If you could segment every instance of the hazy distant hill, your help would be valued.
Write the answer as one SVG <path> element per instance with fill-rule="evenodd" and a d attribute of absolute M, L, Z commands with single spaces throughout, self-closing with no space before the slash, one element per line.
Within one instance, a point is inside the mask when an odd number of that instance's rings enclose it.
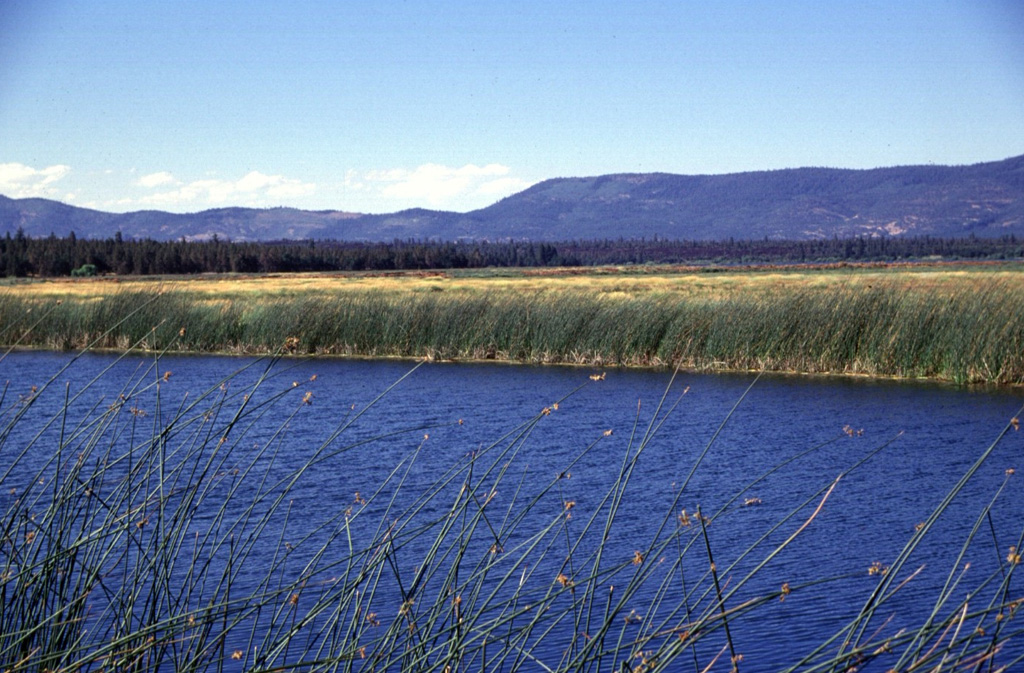
<path fill-rule="evenodd" d="M 186 214 L 178 214 L 159 211 L 139 211 L 122 214 L 116 214 L 75 207 L 44 199 L 28 199 L 14 200 L 0 195 L 0 232 L 15 231 L 20 226 L 29 237 L 48 236 L 51 232 L 63 237 L 73 231 L 79 236 L 94 237 L 110 237 L 119 231 L 126 237 L 166 240 L 182 238 L 203 239 L 217 235 L 235 240 L 266 240 L 324 238 L 324 230 L 336 230 L 342 222 L 361 217 L 357 214 L 334 211 L 306 211 L 289 208 L 258 209 L 242 208 L 221 208 Z"/>
<path fill-rule="evenodd" d="M 43 199 L 14 200 L 0 196 L 0 233 L 22 229 L 30 236 L 65 235 L 74 230 L 77 236 L 108 237 L 119 231 L 126 237 L 159 239 L 203 239 L 216 235 L 234 240 L 329 239 L 389 241 L 395 239 L 519 239 L 554 240 L 658 236 L 683 239 L 800 239 L 870 235 L 998 236 L 1008 234 L 1024 235 L 1024 155 L 1000 161 L 966 166 L 913 166 L 860 170 L 809 168 L 718 175 L 626 174 L 548 180 L 482 209 L 463 214 L 416 209 L 385 215 L 362 215 L 338 211 L 306 211 L 289 208 L 260 209 L 223 208 L 182 215 L 149 210 L 118 215 L 74 207 Z"/>

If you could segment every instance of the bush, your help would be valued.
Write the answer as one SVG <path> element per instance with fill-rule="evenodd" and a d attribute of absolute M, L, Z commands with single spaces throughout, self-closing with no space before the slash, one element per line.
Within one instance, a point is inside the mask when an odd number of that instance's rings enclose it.
<path fill-rule="evenodd" d="M 97 273 L 97 267 L 93 264 L 83 264 L 83 265 L 71 271 L 71 277 L 94 277 Z"/>

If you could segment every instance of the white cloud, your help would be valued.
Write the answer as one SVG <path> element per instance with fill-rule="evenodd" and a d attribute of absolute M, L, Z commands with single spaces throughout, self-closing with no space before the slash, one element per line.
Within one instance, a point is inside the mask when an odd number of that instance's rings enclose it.
<path fill-rule="evenodd" d="M 69 166 L 56 165 L 38 169 L 18 163 L 0 163 L 0 193 L 14 198 L 39 197 L 58 199 L 81 206 L 121 212 L 149 208 L 181 212 L 228 206 L 261 207 L 292 205 L 302 208 L 334 208 L 359 212 L 391 212 L 413 207 L 466 211 L 487 206 L 504 197 L 528 187 L 533 183 L 514 175 L 509 167 L 495 163 L 483 165 L 470 164 L 454 167 L 431 163 L 412 168 L 396 168 L 373 170 L 349 170 L 329 188 L 324 184 L 254 170 L 230 179 L 207 173 L 195 173 L 193 180 L 165 170 L 143 174 L 136 171 L 111 173 L 110 169 L 71 173 Z"/>
<path fill-rule="evenodd" d="M 485 206 L 494 200 L 528 187 L 531 183 L 521 179 L 509 176 L 510 170 L 507 166 L 492 164 L 481 166 L 470 164 L 457 168 L 434 164 L 424 164 L 412 170 L 404 169 L 377 170 L 366 173 L 361 180 L 350 172 L 346 177 L 346 187 L 355 190 L 365 190 L 367 182 L 385 199 L 399 203 L 395 206 L 422 205 L 434 208 L 461 208 L 468 209 Z"/>
<path fill-rule="evenodd" d="M 52 184 L 60 180 L 70 172 L 70 167 L 65 165 L 55 165 L 41 169 L 37 169 L 18 163 L 1 163 L 0 168 L 0 193 L 13 198 L 44 197 L 51 197 L 58 192 Z"/>
<path fill-rule="evenodd" d="M 148 188 L 151 188 L 167 184 L 177 183 L 177 181 L 170 172 L 162 171 L 140 177 L 136 182 L 137 185 Z"/>
<path fill-rule="evenodd" d="M 235 206 L 255 206 L 278 205 L 282 200 L 293 199 L 312 195 L 316 190 L 315 184 L 279 175 L 267 175 L 257 171 L 253 171 L 236 180 L 228 180 L 216 178 L 198 180 L 187 183 L 177 182 L 170 173 L 162 172 L 144 176 L 137 181 L 137 185 L 149 187 L 175 183 L 177 188 L 152 193 L 139 199 L 138 203 L 150 206 L 167 207 L 226 205 Z"/>

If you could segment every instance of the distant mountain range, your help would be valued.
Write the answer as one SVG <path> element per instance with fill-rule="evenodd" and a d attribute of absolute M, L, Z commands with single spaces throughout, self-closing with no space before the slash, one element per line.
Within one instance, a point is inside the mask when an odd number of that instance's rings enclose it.
<path fill-rule="evenodd" d="M 720 175 L 624 174 L 547 180 L 483 209 L 462 213 L 415 209 L 382 215 L 276 208 L 269 209 L 223 208 L 187 214 L 147 211 L 116 214 L 75 207 L 45 199 L 11 199 L 0 195 L 0 234 L 21 229 L 31 237 L 57 236 L 111 237 L 117 232 L 132 238 L 203 240 L 214 236 L 234 240 L 325 239 L 379 241 L 402 239 L 554 240 L 658 237 L 697 240 L 752 239 L 813 239 L 826 237 L 931 235 L 940 237 L 1024 235 L 1024 155 L 999 161 L 965 166 L 909 166 L 863 170 L 805 168 Z"/>

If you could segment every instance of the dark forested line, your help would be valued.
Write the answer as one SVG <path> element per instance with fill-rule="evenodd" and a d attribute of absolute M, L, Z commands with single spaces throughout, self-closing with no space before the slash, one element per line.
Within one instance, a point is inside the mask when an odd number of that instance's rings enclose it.
<path fill-rule="evenodd" d="M 940 257 L 944 259 L 1024 259 L 1024 242 L 1013 236 L 998 238 L 938 238 L 932 237 L 827 239 L 806 241 L 760 240 L 697 241 L 653 239 L 583 240 L 560 242 L 468 242 L 396 241 L 387 244 L 332 241 L 281 242 L 181 241 L 128 240 L 118 236 L 106 239 L 85 239 L 74 236 L 31 238 L 20 232 L 0 238 L 0 273 L 8 277 L 112 274 L 129 275 L 217 273 L 265 273 L 315 271 L 370 271 L 504 267 L 579 266 L 634 264 L 732 264 L 910 260 Z"/>

